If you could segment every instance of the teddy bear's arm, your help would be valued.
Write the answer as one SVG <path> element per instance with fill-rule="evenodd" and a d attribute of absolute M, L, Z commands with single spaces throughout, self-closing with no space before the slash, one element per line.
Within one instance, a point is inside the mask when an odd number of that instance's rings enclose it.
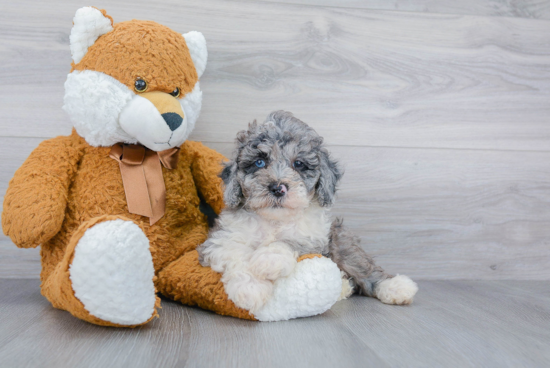
<path fill-rule="evenodd" d="M 73 177 L 82 154 L 72 143 L 71 137 L 62 136 L 42 142 L 30 155 L 20 168 L 16 172 L 9 184 L 3 203 L 2 224 L 4 233 L 9 236 L 16 245 L 23 248 L 35 247 L 52 238 L 61 229 L 67 203 L 68 189 Z"/>
<path fill-rule="evenodd" d="M 188 146 L 193 154 L 193 160 L 191 168 L 195 184 L 206 202 L 210 205 L 218 215 L 224 207 L 223 196 L 223 190 L 222 181 L 219 176 L 222 169 L 222 162 L 228 160 L 221 154 L 205 146 L 199 142 L 192 142 L 188 141 Z"/>

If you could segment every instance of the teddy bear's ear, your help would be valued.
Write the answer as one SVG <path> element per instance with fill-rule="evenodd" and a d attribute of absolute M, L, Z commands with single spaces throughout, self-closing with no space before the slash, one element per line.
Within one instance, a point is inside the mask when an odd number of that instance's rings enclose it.
<path fill-rule="evenodd" d="M 189 50 L 199 78 L 201 77 L 206 67 L 208 53 L 207 52 L 206 41 L 202 33 L 196 31 L 192 31 L 187 33 L 183 34 L 183 38 L 184 37 Z"/>
<path fill-rule="evenodd" d="M 99 10 L 93 7 L 84 7 L 79 9 L 78 9 L 73 19 L 73 26 L 70 37 L 70 47 L 73 60 L 75 64 L 79 63 L 85 55 L 89 47 L 94 44 L 98 37 L 112 30 L 113 28 L 113 21 L 111 17 L 106 14 L 105 10 Z"/>

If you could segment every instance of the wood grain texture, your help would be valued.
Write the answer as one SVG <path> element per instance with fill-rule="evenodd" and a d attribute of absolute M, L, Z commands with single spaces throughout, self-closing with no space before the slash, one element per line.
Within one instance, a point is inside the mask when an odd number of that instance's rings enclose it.
<path fill-rule="evenodd" d="M 517 152 L 333 146 L 330 152 L 344 165 L 345 171 L 333 213 L 344 218 L 347 225 L 357 234 L 361 236 L 364 249 L 375 256 L 378 263 L 392 273 L 404 273 L 416 279 L 550 279 L 550 211 L 550 152 Z M 37 277 L 40 268 L 38 251 L 17 249 L 6 237 L 0 237 L 0 277 Z M 30 152 L 38 142 L 24 138 L 0 138 L 0 158 L 3 148 L 20 147 L 20 152 Z M 4 185 L 24 159 L 25 153 L 14 163 L 14 167 L 0 172 L 0 191 L 5 192 Z M 205 143 L 229 157 L 233 149 L 233 143 Z"/>
<path fill-rule="evenodd" d="M 411 12 L 440 13 L 485 16 L 515 17 L 539 19 L 550 19 L 550 2 L 538 0 L 524 0 L 520 1 L 500 0 L 416 0 L 412 1 L 408 0 L 259 0 L 269 2 L 306 5 L 313 6 L 323 6 L 353 8 L 376 10 L 387 10 Z"/>
<path fill-rule="evenodd" d="M 217 0 L 99 1 L 93 5 L 106 9 L 116 22 L 134 18 L 154 20 L 180 31 L 199 30 L 206 34 L 210 60 L 201 82 L 204 95 L 203 112 L 191 139 L 204 141 L 207 145 L 229 156 L 235 134 L 254 118 L 262 120 L 269 111 L 281 108 L 292 111 L 322 134 L 346 169 L 334 213 L 343 216 L 347 225 L 362 238 L 363 246 L 389 272 L 408 274 L 417 280 L 455 279 L 451 281 L 419 281 L 420 291 L 411 307 L 386 306 L 374 299 L 357 297 L 337 303 L 329 312 L 317 317 L 277 323 L 257 323 L 220 316 L 165 300 L 158 320 L 137 329 L 101 328 L 73 318 L 66 312 L 56 310 L 41 296 L 37 279 L 40 270 L 39 249 L 17 249 L 6 236 L 0 236 L 0 279 L 0 298 L 0 367 L 295 367 L 435 367 L 544 367 L 550 365 L 550 191 L 550 20 L 550 4 L 542 1 L 473 0 L 357 1 L 313 0 L 225 1 Z M 42 139 L 70 133 L 71 124 L 62 109 L 63 84 L 70 65 L 68 40 L 72 18 L 77 7 L 90 5 L 83 1 L 54 0 L 46 2 L 0 0 L 0 84 L 0 202 L 14 172 Z M 485 281 L 460 281 L 456 279 L 481 279 Z"/>
<path fill-rule="evenodd" d="M 339 191 L 333 214 L 344 217 L 346 225 L 362 238 L 362 247 L 376 258 L 377 262 L 389 272 L 406 274 L 417 279 L 550 279 L 550 169 L 550 152 L 519 152 L 364 147 L 331 146 L 330 150 L 346 169 Z M 233 144 L 207 143 L 210 147 L 230 156 Z"/>
<path fill-rule="evenodd" d="M 362 237 L 363 245 L 388 271 L 406 273 L 417 279 L 550 279 L 550 214 L 550 124 L 550 21 L 524 18 L 544 17 L 546 3 L 500 3 L 509 15 L 497 18 L 479 9 L 497 4 L 490 0 L 467 7 L 464 2 L 454 2 L 456 8 L 470 9 L 476 15 L 432 14 L 436 6 L 450 6 L 451 2 L 408 1 L 411 12 L 345 8 L 352 2 L 339 3 L 344 8 L 271 2 L 228 1 L 210 0 L 194 3 L 177 0 L 154 2 L 122 0 L 96 3 L 119 21 L 135 18 L 151 19 L 181 31 L 202 30 L 209 43 L 209 64 L 201 82 L 204 93 L 203 112 L 191 139 L 200 140 L 223 153 L 230 154 L 235 133 L 255 118 L 262 120 L 270 110 L 285 108 L 314 127 L 329 143 L 346 168 L 335 213 L 344 216 L 348 225 Z M 45 2 L 1 1 L 0 32 L 3 40 L 0 55 L 0 152 L 0 201 L 14 172 L 42 139 L 70 132 L 71 124 L 62 109 L 63 85 L 70 62 L 68 39 L 74 10 L 89 3 L 60 0 Z M 39 270 L 39 250 L 19 250 L 8 239 L 0 235 L 0 277 L 37 277 Z M 405 2 L 391 2 L 387 6 L 405 6 Z M 448 13 L 462 13 L 449 7 Z"/>
<path fill-rule="evenodd" d="M 179 30 L 199 29 L 206 35 L 209 47 L 209 64 L 201 82 L 205 97 L 202 116 L 193 135 L 193 139 L 216 142 L 228 142 L 245 123 L 280 108 L 290 110 L 341 145 L 536 150 L 549 150 L 550 126 L 547 121 L 550 111 L 550 21 L 526 19 L 380 11 L 255 2 L 210 0 L 201 2 L 127 0 L 100 2 L 96 6 L 106 8 L 116 21 L 138 18 L 155 20 Z M 0 92 L 0 136 L 52 137 L 65 131 L 71 126 L 62 109 L 63 84 L 70 62 L 68 39 L 71 19 L 76 8 L 85 4 L 80 1 L 22 2 L 4 2 L 0 18 L 0 32 L 3 37 L 0 77 L 4 87 Z"/>
<path fill-rule="evenodd" d="M 165 300 L 159 318 L 143 328 L 119 329 L 95 326 L 76 319 L 66 312 L 53 309 L 39 293 L 38 280 L 0 280 L 0 365 L 7 367 L 179 367 L 368 367 L 541 367 L 550 365 L 550 353 L 547 348 L 550 343 L 550 284 L 539 281 L 428 281 L 420 283 L 420 291 L 412 305 L 407 307 L 387 306 L 372 298 L 356 297 L 338 303 L 329 311 L 320 316 L 283 322 L 267 323 L 246 321 L 220 316 Z"/>

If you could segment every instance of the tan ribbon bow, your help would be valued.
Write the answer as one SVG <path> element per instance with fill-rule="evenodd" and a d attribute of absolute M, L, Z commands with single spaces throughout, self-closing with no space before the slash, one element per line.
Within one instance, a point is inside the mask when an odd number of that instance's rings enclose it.
<path fill-rule="evenodd" d="M 174 169 L 177 164 L 179 156 L 179 148 L 174 148 L 158 152 L 153 151 L 141 145 L 125 144 L 119 144 L 113 146 L 110 152 L 110 157 L 119 162 L 129 212 L 135 214 L 149 217 L 151 226 L 165 214 L 166 190 L 162 172 L 161 164 L 168 169 Z"/>

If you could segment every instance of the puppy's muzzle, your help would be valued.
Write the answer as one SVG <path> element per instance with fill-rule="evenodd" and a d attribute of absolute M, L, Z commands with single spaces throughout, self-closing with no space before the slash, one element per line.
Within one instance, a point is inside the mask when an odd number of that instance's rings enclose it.
<path fill-rule="evenodd" d="M 278 198 L 282 197 L 287 193 L 288 189 L 286 184 L 280 183 L 276 183 L 278 184 L 272 184 L 268 187 L 270 191 L 274 196 Z"/>

